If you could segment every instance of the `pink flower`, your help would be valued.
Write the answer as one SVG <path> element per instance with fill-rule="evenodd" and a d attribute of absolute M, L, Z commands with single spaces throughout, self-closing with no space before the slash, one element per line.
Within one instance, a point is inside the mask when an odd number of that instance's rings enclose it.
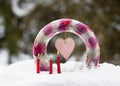
<path fill-rule="evenodd" d="M 62 31 L 70 29 L 67 27 L 70 25 L 71 21 L 70 19 L 64 19 L 66 20 L 61 20 L 60 24 L 58 28 L 59 31 Z"/>
<path fill-rule="evenodd" d="M 94 37 L 95 38 L 91 37 L 88 39 L 90 45 L 92 48 L 96 48 L 97 43 L 97 39 Z"/>
<path fill-rule="evenodd" d="M 76 32 L 81 35 L 87 31 L 87 26 L 79 23 L 77 25 L 76 23 L 76 28 L 77 28 Z"/>
<path fill-rule="evenodd" d="M 45 35 L 47 36 L 51 34 L 52 34 L 53 29 L 52 25 L 47 25 L 49 26 L 46 26 L 44 30 L 43 30 Z"/>
<path fill-rule="evenodd" d="M 34 55 L 37 56 L 39 54 L 44 53 L 44 52 L 46 48 L 46 47 L 45 43 L 41 43 L 35 42 L 34 45 Z"/>
<path fill-rule="evenodd" d="M 49 67 L 47 65 L 43 64 L 41 64 L 41 68 L 40 66 L 41 71 L 48 71 L 49 69 Z"/>

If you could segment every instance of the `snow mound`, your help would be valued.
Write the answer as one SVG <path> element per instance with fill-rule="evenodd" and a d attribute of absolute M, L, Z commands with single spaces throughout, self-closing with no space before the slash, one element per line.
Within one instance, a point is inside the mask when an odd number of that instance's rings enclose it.
<path fill-rule="evenodd" d="M 61 64 L 62 69 L 62 73 L 61 74 L 57 74 L 56 69 L 56 64 L 54 64 L 54 73 L 50 75 L 49 72 L 40 72 L 40 74 L 36 74 L 35 66 L 35 62 L 32 60 L 28 60 L 19 62 L 13 64 L 3 71 L 2 75 L 0 77 L 0 82 L 1 86 L 51 86 L 49 85 L 54 86 L 120 86 L 120 66 L 116 66 L 112 64 L 106 63 L 104 63 L 100 64 L 100 67 L 96 69 L 95 68 L 83 70 L 80 70 L 79 67 L 81 64 L 80 62 L 70 61 L 64 64 Z"/>

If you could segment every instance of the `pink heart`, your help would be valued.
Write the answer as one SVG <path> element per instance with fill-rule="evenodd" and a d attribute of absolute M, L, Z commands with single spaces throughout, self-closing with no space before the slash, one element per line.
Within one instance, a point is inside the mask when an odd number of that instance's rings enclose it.
<path fill-rule="evenodd" d="M 67 60 L 73 51 L 75 46 L 75 42 L 72 38 L 68 38 L 64 40 L 65 39 L 60 38 L 56 40 L 55 45 L 56 48 L 65 59 Z"/>

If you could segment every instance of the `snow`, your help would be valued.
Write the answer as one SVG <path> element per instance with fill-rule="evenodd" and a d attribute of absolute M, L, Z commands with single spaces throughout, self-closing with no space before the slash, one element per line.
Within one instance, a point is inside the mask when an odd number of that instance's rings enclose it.
<path fill-rule="evenodd" d="M 12 56 L 12 63 L 14 63 L 20 61 L 31 59 L 32 57 L 28 55 L 21 52 L 19 52 L 18 57 L 14 56 Z"/>
<path fill-rule="evenodd" d="M 28 15 L 35 7 L 35 4 L 31 2 L 30 4 L 30 2 L 25 4 L 24 5 L 24 6 L 20 8 L 18 4 L 19 0 L 12 0 L 12 2 L 11 3 L 13 12 L 18 16 L 21 17 Z"/>
<path fill-rule="evenodd" d="M 0 74 L 2 73 L 2 69 L 3 70 L 9 65 L 7 63 L 9 55 L 9 51 L 6 49 L 1 49 L 0 52 Z M 31 56 L 24 54 L 20 52 L 18 56 L 19 57 L 13 56 L 12 59 L 12 63 L 13 63 L 24 60 L 29 60 L 27 59 L 33 58 Z"/>
<path fill-rule="evenodd" d="M 0 65 L 3 66 L 4 64 L 4 67 L 7 63 L 8 55 L 8 50 L 7 49 L 4 49 L 0 50 Z"/>
<path fill-rule="evenodd" d="M 45 6 L 50 5 L 52 4 L 54 0 L 25 0 L 25 2 L 21 4 L 21 7 L 19 4 L 20 0 L 11 0 L 11 6 L 13 13 L 19 17 L 23 17 L 26 16 L 32 12 L 37 6 L 37 5 L 41 5 Z"/>
<path fill-rule="evenodd" d="M 54 64 L 54 72 L 53 74 L 49 74 L 49 72 L 40 72 L 40 74 L 36 74 L 35 67 L 35 63 L 33 59 L 31 60 L 29 60 L 17 62 L 11 65 L 5 69 L 2 73 L 0 77 L 0 85 L 3 86 L 51 86 L 49 85 L 54 86 L 120 86 L 120 66 L 116 66 L 112 64 L 107 63 L 103 63 L 99 65 L 101 66 L 97 68 L 87 69 L 85 69 L 85 68 L 81 70 L 80 68 L 81 62 L 69 61 L 68 60 L 65 64 L 61 64 L 62 72 L 61 74 L 57 74 L 56 69 L 56 64 Z"/>

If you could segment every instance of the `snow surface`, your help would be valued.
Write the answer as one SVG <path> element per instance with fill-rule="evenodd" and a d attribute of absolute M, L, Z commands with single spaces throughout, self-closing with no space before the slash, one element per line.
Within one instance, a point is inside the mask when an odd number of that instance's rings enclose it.
<path fill-rule="evenodd" d="M 8 55 L 8 51 L 6 49 L 0 50 L 0 75 L 4 69 L 8 66 L 7 63 Z"/>
<path fill-rule="evenodd" d="M 11 65 L 4 70 L 0 76 L 0 86 L 51 86 L 49 85 L 54 86 L 120 86 L 120 66 L 116 66 L 112 64 L 107 63 L 103 63 L 99 65 L 101 66 L 96 69 L 95 68 L 89 69 L 84 69 L 80 70 L 80 67 L 81 63 L 79 62 L 71 61 L 67 61 L 67 63 L 63 64 L 61 64 L 62 69 L 62 73 L 61 74 L 57 74 L 56 69 L 56 64 L 54 64 L 54 73 L 50 75 L 49 72 L 40 72 L 40 74 L 36 74 L 35 67 L 35 62 L 32 60 L 25 60 L 27 61 L 23 61 L 17 62 Z"/>
<path fill-rule="evenodd" d="M 7 67 L 8 67 L 8 64 L 9 52 L 7 49 L 1 49 L 0 52 L 0 74 L 1 74 L 3 70 Z M 18 56 L 16 57 L 17 56 L 12 56 L 12 63 L 19 62 L 17 61 L 27 60 L 31 58 L 32 58 L 32 57 L 26 54 L 20 52 Z"/>

